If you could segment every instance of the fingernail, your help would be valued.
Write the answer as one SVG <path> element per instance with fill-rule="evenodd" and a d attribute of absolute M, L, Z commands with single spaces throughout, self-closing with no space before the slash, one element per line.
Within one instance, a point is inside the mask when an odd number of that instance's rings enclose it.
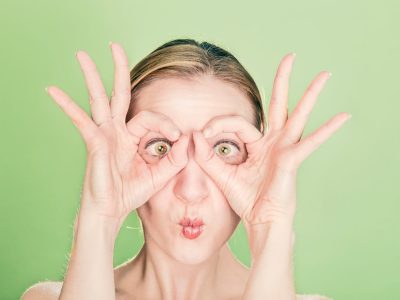
<path fill-rule="evenodd" d="M 108 45 L 110 45 L 108 46 L 112 48 L 111 45 L 112 45 L 112 41 L 109 41 Z"/>
<path fill-rule="evenodd" d="M 329 79 L 332 75 L 332 72 L 327 73 L 329 74 Z"/>
<path fill-rule="evenodd" d="M 352 118 L 352 115 L 350 114 L 348 114 L 348 119 Z"/>
<path fill-rule="evenodd" d="M 294 52 L 292 52 L 293 59 L 294 58 L 295 58 L 297 54 Z"/>
<path fill-rule="evenodd" d="M 205 137 L 209 137 L 211 134 L 212 129 L 209 127 L 207 128 L 203 131 L 203 134 Z"/>
<path fill-rule="evenodd" d="M 45 90 L 47 94 L 48 92 L 48 87 L 45 87 Z"/>

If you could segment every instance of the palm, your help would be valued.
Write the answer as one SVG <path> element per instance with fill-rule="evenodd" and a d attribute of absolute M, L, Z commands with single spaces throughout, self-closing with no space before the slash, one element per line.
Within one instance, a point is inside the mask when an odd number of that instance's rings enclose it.
<path fill-rule="evenodd" d="M 55 87 L 48 88 L 48 92 L 67 114 L 78 128 L 86 144 L 88 158 L 82 196 L 81 209 L 103 216 L 111 217 L 118 220 L 124 219 L 129 212 L 145 203 L 151 195 L 161 189 L 168 180 L 183 168 L 187 161 L 186 151 L 188 139 L 184 134 L 177 142 L 180 132 L 175 123 L 164 114 L 147 111 L 139 111 L 127 124 L 125 120 L 131 99 L 131 91 L 130 74 L 128 60 L 124 50 L 119 44 L 114 43 L 112 49 L 115 66 L 114 85 L 110 103 L 94 63 L 86 53 L 82 51 L 76 54 L 85 77 L 90 97 L 92 117 L 88 116 L 66 93 Z M 137 152 L 140 140 L 150 131 L 159 132 L 172 141 L 176 141 L 167 155 L 156 164 L 147 164 Z"/>
<path fill-rule="evenodd" d="M 221 186 L 223 192 L 226 196 L 232 208 L 241 218 L 251 224 L 255 223 L 266 222 L 268 217 L 265 213 L 270 211 L 271 207 L 278 207 L 282 205 L 287 205 L 287 209 L 291 208 L 290 203 L 285 203 L 285 199 L 291 199 L 289 184 L 294 184 L 290 178 L 295 172 L 290 163 L 290 147 L 281 146 L 279 142 L 280 132 L 272 134 L 266 135 L 254 142 L 246 145 L 247 150 L 256 154 L 242 164 L 237 166 L 227 166 L 229 174 L 229 182 Z"/>
<path fill-rule="evenodd" d="M 88 172 L 93 174 L 87 174 L 88 183 L 84 186 L 83 195 L 100 203 L 101 203 L 101 214 L 106 215 L 116 215 L 125 216 L 137 206 L 142 205 L 145 199 L 154 192 L 152 173 L 146 163 L 137 152 L 138 147 L 128 130 L 125 124 L 111 122 L 107 122 L 100 125 L 96 133 L 91 140 L 92 146 L 88 146 Z M 116 200 L 120 198 L 120 202 Z"/>
<path fill-rule="evenodd" d="M 243 218 L 247 223 L 252 225 L 262 223 L 268 223 L 272 221 L 274 214 L 279 213 L 293 215 L 295 212 L 295 194 L 296 174 L 297 170 L 296 165 L 293 160 L 294 154 L 294 145 L 289 146 L 282 144 L 282 132 L 276 132 L 265 136 L 261 140 L 250 146 L 262 150 L 255 164 L 258 170 L 257 180 L 252 188 L 257 191 L 253 198 L 247 198 L 252 200 L 243 214 Z"/>
<path fill-rule="evenodd" d="M 263 135 L 251 124 L 239 116 L 216 117 L 205 126 L 212 128 L 212 135 L 221 132 L 236 132 L 245 144 L 248 154 L 248 159 L 241 165 L 229 165 L 224 163 L 215 155 L 202 155 L 201 151 L 206 149 L 206 143 L 202 136 L 196 134 L 197 160 L 202 167 L 214 180 L 224 193 L 233 210 L 250 225 L 270 222 L 279 217 L 293 217 L 295 211 L 296 181 L 297 170 L 303 160 L 308 156 L 333 134 L 350 116 L 346 113 L 340 113 L 332 118 L 307 138 L 301 139 L 306 122 L 320 92 L 329 76 L 329 72 L 321 72 L 310 85 L 290 117 L 288 119 L 287 101 L 289 77 L 292 67 L 294 57 L 290 54 L 284 58 L 279 67 L 275 80 L 269 108 L 268 123 L 268 131 Z"/>

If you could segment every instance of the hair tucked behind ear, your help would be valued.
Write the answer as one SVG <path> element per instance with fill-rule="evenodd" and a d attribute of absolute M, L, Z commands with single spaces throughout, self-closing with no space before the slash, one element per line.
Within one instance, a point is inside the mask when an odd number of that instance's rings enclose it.
<path fill-rule="evenodd" d="M 264 132 L 265 121 L 262 98 L 254 80 L 236 58 L 229 52 L 213 44 L 206 42 L 200 43 L 192 39 L 175 39 L 164 44 L 153 51 L 140 61 L 130 72 L 131 88 L 131 103 L 126 118 L 127 123 L 133 116 L 134 103 L 141 89 L 158 79 L 175 77 L 176 78 L 192 79 L 200 75 L 211 75 L 240 89 L 249 99 L 254 109 L 254 113 L 255 127 Z"/>

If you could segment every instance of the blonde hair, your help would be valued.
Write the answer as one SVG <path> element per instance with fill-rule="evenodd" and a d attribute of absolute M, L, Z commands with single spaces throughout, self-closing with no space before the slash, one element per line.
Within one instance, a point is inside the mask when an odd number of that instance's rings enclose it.
<path fill-rule="evenodd" d="M 192 39 L 175 39 L 164 44 L 153 51 L 134 66 L 130 73 L 131 89 L 131 103 L 126 118 L 126 122 L 130 120 L 133 116 L 134 103 L 141 89 L 158 79 L 175 77 L 180 78 L 191 79 L 200 75 L 212 75 L 221 80 L 235 86 L 247 95 L 254 109 L 254 118 L 255 122 L 254 126 L 262 132 L 264 131 L 265 121 L 262 98 L 255 82 L 251 76 L 234 56 L 229 52 L 213 44 L 206 42 L 200 43 Z"/>

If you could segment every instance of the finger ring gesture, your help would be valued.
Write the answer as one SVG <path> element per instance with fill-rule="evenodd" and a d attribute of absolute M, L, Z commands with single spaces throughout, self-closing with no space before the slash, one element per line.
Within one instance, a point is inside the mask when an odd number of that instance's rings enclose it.
<path fill-rule="evenodd" d="M 307 137 L 302 139 L 303 130 L 319 94 L 330 76 L 329 72 L 324 71 L 318 74 L 309 86 L 288 119 L 288 90 L 289 80 L 294 60 L 294 54 L 288 54 L 281 60 L 275 79 L 269 108 L 267 132 L 263 134 L 253 125 L 240 116 L 218 116 L 210 120 L 205 126 L 202 132 L 194 132 L 194 139 L 196 148 L 195 159 L 206 173 L 213 179 L 224 194 L 233 210 L 250 226 L 274 222 L 283 218 L 288 219 L 293 219 L 296 206 L 296 178 L 297 170 L 302 162 L 323 143 L 352 116 L 347 113 L 340 113 L 336 115 Z M 222 132 L 234 132 L 245 144 L 248 155 L 247 160 L 243 163 L 238 165 L 228 164 L 218 157 L 208 144 L 207 139 Z M 204 136 L 205 131 L 209 131 L 209 136 Z"/>

